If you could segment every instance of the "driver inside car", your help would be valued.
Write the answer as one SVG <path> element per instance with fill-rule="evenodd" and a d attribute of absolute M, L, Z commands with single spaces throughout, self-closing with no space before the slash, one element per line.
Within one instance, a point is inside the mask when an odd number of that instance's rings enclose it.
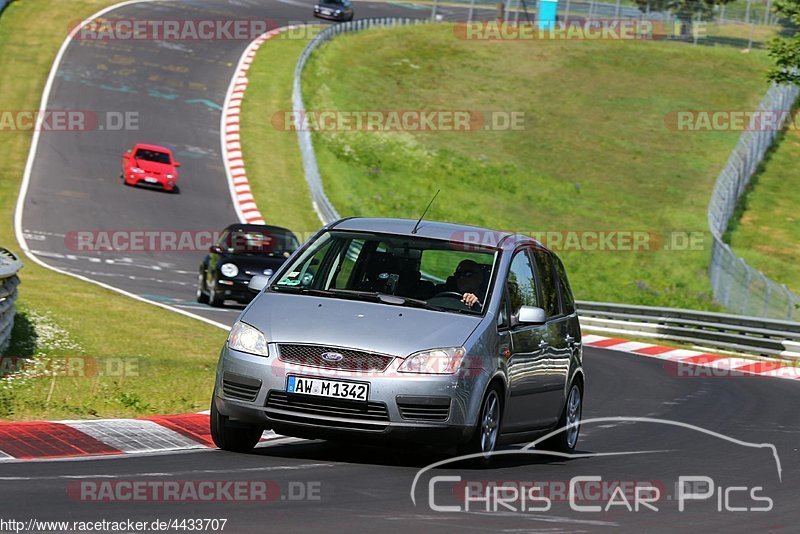
<path fill-rule="evenodd" d="M 457 292 L 462 294 L 461 302 L 472 309 L 481 310 L 482 304 L 476 294 L 481 294 L 482 278 L 482 271 L 478 264 L 472 260 L 464 260 L 459 263 L 454 274 L 455 283 Z"/>

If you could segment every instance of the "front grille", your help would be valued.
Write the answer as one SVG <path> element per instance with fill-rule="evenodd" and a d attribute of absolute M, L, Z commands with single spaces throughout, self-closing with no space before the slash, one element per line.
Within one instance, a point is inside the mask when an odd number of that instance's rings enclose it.
<path fill-rule="evenodd" d="M 363 423 L 389 422 L 389 415 L 385 404 L 378 402 L 356 402 L 302 395 L 288 395 L 284 391 L 269 391 L 266 404 L 267 415 L 272 419 L 303 422 L 316 425 L 365 429 L 375 429 L 380 430 L 385 428 Z M 345 419 L 348 421 L 335 421 L 318 418 L 312 416 L 320 416 Z M 297 417 L 303 415 L 312 417 Z M 284 413 L 274 411 L 279 410 Z"/>
<path fill-rule="evenodd" d="M 402 418 L 407 420 L 428 421 L 445 421 L 449 418 L 450 404 L 450 398 L 435 398 L 397 397 L 397 405 Z"/>
<path fill-rule="evenodd" d="M 378 354 L 355 350 L 315 345 L 289 344 L 279 344 L 279 360 L 306 366 L 353 371 L 378 372 L 384 371 L 393 360 L 394 356 Z M 328 352 L 342 354 L 342 360 L 335 362 L 329 361 L 322 358 L 322 354 Z"/>
<path fill-rule="evenodd" d="M 223 393 L 226 397 L 251 402 L 255 401 L 261 386 L 261 380 L 226 372 L 223 376 L 222 385 Z"/>

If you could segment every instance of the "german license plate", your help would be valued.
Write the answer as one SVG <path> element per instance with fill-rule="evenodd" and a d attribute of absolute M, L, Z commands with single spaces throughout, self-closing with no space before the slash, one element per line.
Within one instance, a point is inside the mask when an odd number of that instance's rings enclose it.
<path fill-rule="evenodd" d="M 158 183 L 158 181 L 156 178 L 150 177 L 145 177 L 145 182 L 150 183 Z"/>
<path fill-rule="evenodd" d="M 313 378 L 303 377 L 289 376 L 287 382 L 286 393 L 301 394 L 360 401 L 368 401 L 369 384 L 360 383 Z"/>

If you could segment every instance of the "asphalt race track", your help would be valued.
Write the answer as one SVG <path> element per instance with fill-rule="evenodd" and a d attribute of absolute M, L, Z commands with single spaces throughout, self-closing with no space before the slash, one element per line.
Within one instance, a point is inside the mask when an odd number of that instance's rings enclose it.
<path fill-rule="evenodd" d="M 676 377 L 660 361 L 607 350 L 585 348 L 584 354 L 589 384 L 583 418 L 611 418 L 583 425 L 578 458 L 566 459 L 530 454 L 504 454 L 490 470 L 451 464 L 420 475 L 413 504 L 410 489 L 419 469 L 448 456 L 421 448 L 375 448 L 357 444 L 286 440 L 273 442 L 249 455 L 212 451 L 80 461 L 51 461 L 2 464 L 0 498 L 9 518 L 80 521 L 227 518 L 226 532 L 324 532 L 368 529 L 380 532 L 439 531 L 690 531 L 796 531 L 800 510 L 800 422 L 796 416 L 800 383 L 763 377 Z M 42 132 L 23 209 L 22 229 L 32 252 L 47 264 L 230 325 L 240 309 L 219 310 L 194 303 L 195 277 L 203 252 L 84 253 L 73 249 L 69 236 L 76 231 L 115 230 L 218 230 L 236 220 L 220 154 L 220 109 L 235 66 L 247 41 L 188 42 L 73 42 L 66 52 L 54 84 L 48 108 L 138 112 L 139 131 Z M 487 511 L 475 502 L 467 512 L 434 511 L 428 503 L 465 507 L 456 486 L 440 481 L 429 492 L 431 475 L 461 476 L 463 481 L 543 482 L 551 488 L 563 487 L 574 476 L 600 476 L 605 483 L 647 483 L 661 490 L 658 512 L 643 506 L 637 511 L 618 505 L 605 512 L 578 511 L 554 492 L 550 510 L 497 509 Z M 79 481 L 267 481 L 279 491 L 271 502 L 155 502 L 151 499 L 122 502 L 88 502 L 75 495 L 75 483 Z M 196 1 L 128 5 L 106 16 L 127 19 L 269 18 L 279 26 L 309 20 L 312 2 L 239 0 L 226 2 Z M 171 146 L 182 166 L 180 195 L 124 187 L 119 178 L 121 154 L 139 140 Z M 675 485 L 681 476 L 710 477 L 715 485 L 708 499 L 687 501 L 685 511 L 679 511 Z M 425 16 L 428 11 L 387 4 L 358 3 L 357 17 Z M 675 421 L 701 429 L 657 423 L 625 421 L 622 417 L 645 417 Z M 588 495 L 574 505 L 606 505 L 610 499 Z M 752 511 L 765 505 L 764 496 L 772 500 L 771 511 Z M 774 444 L 778 462 L 771 449 L 757 444 Z M 735 442 L 699 429 L 740 440 Z"/>
<path fill-rule="evenodd" d="M 583 425 L 579 448 L 581 455 L 625 451 L 662 451 L 632 455 L 562 459 L 517 455 L 502 457 L 493 469 L 451 466 L 433 471 L 435 475 L 461 476 L 463 480 L 491 480 L 566 483 L 574 476 L 600 476 L 607 482 L 647 481 L 674 498 L 657 503 L 658 513 L 642 507 L 638 513 L 618 506 L 607 512 L 577 512 L 555 497 L 548 512 L 485 512 L 477 502 L 471 512 L 435 512 L 428 506 L 430 473 L 423 475 L 416 492 L 416 507 L 410 499 L 411 486 L 418 469 L 446 457 L 421 449 L 385 449 L 353 444 L 290 440 L 273 443 L 249 455 L 210 450 L 169 455 L 61 462 L 32 462 L 2 465 L 0 497 L 9 518 L 49 520 L 137 520 L 205 518 L 228 519 L 228 532 L 322 532 L 368 530 L 376 532 L 461 531 L 495 532 L 658 531 L 724 532 L 759 531 L 796 532 L 800 490 L 796 411 L 797 383 L 772 378 L 690 378 L 669 376 L 660 361 L 609 351 L 585 350 L 587 375 L 592 379 L 583 418 L 626 416 L 662 418 L 692 424 L 749 442 L 775 444 L 782 467 L 782 483 L 778 479 L 775 461 L 770 450 L 749 448 L 694 431 L 660 424 L 615 422 Z M 80 481 L 94 483 L 122 480 L 142 482 L 189 481 L 267 481 L 281 493 L 268 502 L 82 502 L 74 486 Z M 771 512 L 719 512 L 717 498 L 686 502 L 685 512 L 679 512 L 673 487 L 679 476 L 710 476 L 720 487 L 761 487 L 774 504 Z M 434 504 L 454 505 L 452 484 L 435 485 Z M 731 492 L 730 506 L 760 506 L 764 504 Z M 307 488 L 314 500 L 292 500 L 289 486 Z M 575 503 L 605 506 L 608 498 Z"/>
<path fill-rule="evenodd" d="M 23 211 L 22 230 L 31 251 L 41 260 L 64 271 L 77 273 L 155 301 L 181 308 L 225 324 L 232 324 L 242 308 L 217 309 L 195 303 L 194 296 L 198 267 L 205 253 L 201 251 L 179 251 L 96 252 L 79 248 L 76 231 L 219 231 L 238 220 L 232 204 L 222 161 L 219 129 L 222 105 L 234 70 L 249 40 L 190 41 L 114 40 L 103 41 L 75 40 L 69 46 L 58 71 L 47 108 L 53 110 L 87 110 L 105 118 L 107 113 L 137 112 L 138 130 L 65 132 L 59 131 L 42 132 L 31 174 L 31 180 Z M 270 1 L 253 0 L 225 2 L 209 1 L 143 3 L 126 6 L 105 15 L 107 19 L 205 20 L 252 19 L 275 21 L 269 28 L 300 22 L 313 22 L 312 2 L 292 0 Z M 123 153 L 138 141 L 169 146 L 181 164 L 180 195 L 124 186 L 119 177 Z M 421 17 L 426 11 L 378 3 L 359 3 L 358 17 Z"/>

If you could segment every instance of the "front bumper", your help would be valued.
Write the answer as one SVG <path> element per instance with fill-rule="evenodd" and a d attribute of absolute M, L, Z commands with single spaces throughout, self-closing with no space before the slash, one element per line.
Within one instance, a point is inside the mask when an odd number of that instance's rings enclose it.
<path fill-rule="evenodd" d="M 314 15 L 316 18 L 320 18 L 329 20 L 342 21 L 347 20 L 347 14 L 343 12 L 337 15 L 333 13 L 329 14 L 324 14 L 321 12 L 315 12 Z"/>
<path fill-rule="evenodd" d="M 249 303 L 257 294 L 249 290 L 248 286 L 250 278 L 245 279 L 235 278 L 237 279 L 220 278 L 216 283 L 217 292 L 223 295 L 226 300 L 234 300 L 241 303 Z"/>
<path fill-rule="evenodd" d="M 175 187 L 176 179 L 167 179 L 163 177 L 154 177 L 143 174 L 129 173 L 126 177 L 126 182 L 131 185 L 143 185 L 153 187 L 159 187 L 167 190 L 171 190 Z M 153 179 L 148 182 L 148 178 Z"/>
<path fill-rule="evenodd" d="M 396 358 L 384 372 L 365 372 L 315 368 L 287 363 L 277 358 L 277 345 L 270 343 L 270 357 L 265 358 L 223 348 L 217 373 L 215 404 L 219 412 L 233 420 L 263 426 L 280 434 L 313 439 L 355 438 L 361 440 L 394 440 L 420 443 L 455 444 L 466 442 L 472 435 L 489 375 L 481 369 L 465 369 L 453 375 L 419 375 L 398 373 L 397 369 L 403 359 Z M 304 376 L 369 383 L 369 403 L 341 401 L 307 395 L 286 394 L 286 379 L 290 375 Z M 444 419 L 435 420 L 419 419 L 418 413 L 428 414 L 426 406 L 439 413 L 446 404 Z M 251 391 L 252 398 L 242 398 L 241 391 Z"/>

